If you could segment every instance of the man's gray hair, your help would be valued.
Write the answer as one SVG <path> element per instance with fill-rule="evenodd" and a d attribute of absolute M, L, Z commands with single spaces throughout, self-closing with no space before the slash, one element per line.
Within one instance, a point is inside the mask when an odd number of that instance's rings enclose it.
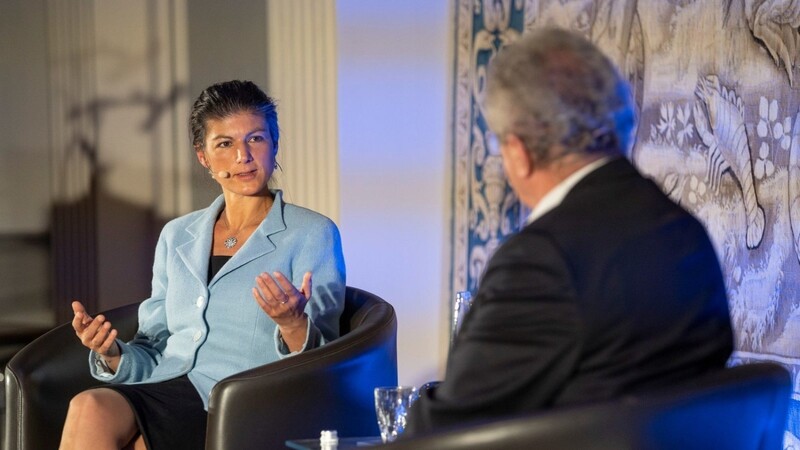
<path fill-rule="evenodd" d="M 519 137 L 534 161 L 545 163 L 570 153 L 586 154 L 596 152 L 611 153 L 627 152 L 635 125 L 635 112 L 628 84 L 619 74 L 607 57 L 594 45 L 582 37 L 561 29 L 550 28 L 533 31 L 501 50 L 493 60 L 489 69 L 486 102 L 487 120 L 492 130 L 502 139 L 510 133 Z M 559 143 L 563 148 L 559 154 L 550 154 Z"/>

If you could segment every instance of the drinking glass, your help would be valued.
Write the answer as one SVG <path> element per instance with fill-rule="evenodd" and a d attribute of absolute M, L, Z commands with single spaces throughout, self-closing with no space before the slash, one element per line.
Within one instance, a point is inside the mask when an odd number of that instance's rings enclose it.
<path fill-rule="evenodd" d="M 453 344 L 462 324 L 464 318 L 471 307 L 472 300 L 471 291 L 458 291 L 456 294 L 453 306 L 451 331 L 450 336 L 450 347 L 452 348 Z"/>
<path fill-rule="evenodd" d="M 376 413 L 382 440 L 385 443 L 394 441 L 404 430 L 406 426 L 406 415 L 411 405 L 418 397 L 418 392 L 415 386 L 394 386 L 392 387 L 376 387 L 374 391 Z"/>

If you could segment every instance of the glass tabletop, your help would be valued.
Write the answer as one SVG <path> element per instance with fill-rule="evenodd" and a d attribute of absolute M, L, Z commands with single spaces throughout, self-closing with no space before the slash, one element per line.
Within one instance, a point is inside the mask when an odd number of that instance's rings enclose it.
<path fill-rule="evenodd" d="M 336 450 L 342 450 L 355 449 L 380 445 L 382 441 L 378 435 L 373 437 L 351 437 L 339 438 Z M 320 450 L 321 448 L 319 441 L 319 437 L 315 439 L 304 439 L 286 440 L 286 447 L 297 450 Z"/>

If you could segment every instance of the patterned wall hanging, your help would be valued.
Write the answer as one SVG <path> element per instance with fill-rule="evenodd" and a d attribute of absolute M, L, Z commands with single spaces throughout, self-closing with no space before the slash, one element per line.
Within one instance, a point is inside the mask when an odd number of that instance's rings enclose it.
<path fill-rule="evenodd" d="M 533 27 L 560 26 L 582 33 L 606 52 L 632 84 L 639 121 L 635 144 L 628 156 L 643 173 L 654 179 L 671 198 L 697 216 L 708 229 L 723 267 L 736 339 L 732 364 L 771 359 L 790 369 L 795 386 L 785 447 L 800 447 L 800 0 L 456 0 L 456 53 L 454 84 L 453 174 L 452 291 L 475 290 L 484 266 L 503 239 L 517 230 L 527 214 L 505 181 L 500 156 L 489 151 L 486 144 L 491 137 L 482 112 L 487 68 L 497 51 Z"/>

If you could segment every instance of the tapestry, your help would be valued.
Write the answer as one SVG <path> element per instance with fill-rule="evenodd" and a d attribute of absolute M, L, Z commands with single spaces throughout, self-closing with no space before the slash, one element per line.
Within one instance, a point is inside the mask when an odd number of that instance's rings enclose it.
<path fill-rule="evenodd" d="M 453 219 L 451 261 L 451 293 L 476 289 L 483 267 L 504 238 L 517 231 L 527 215 L 505 180 L 500 157 L 485 145 L 489 137 L 483 107 L 487 69 L 498 50 L 532 28 L 555 25 L 577 31 L 601 47 L 630 82 L 637 109 L 638 125 L 634 144 L 628 156 L 643 173 L 653 179 L 675 201 L 698 217 L 708 230 L 723 268 L 735 334 L 735 350 L 730 365 L 766 360 L 782 364 L 790 371 L 794 385 L 785 448 L 800 448 L 800 0 L 456 0 L 455 52 L 452 156 L 453 166 Z"/>

